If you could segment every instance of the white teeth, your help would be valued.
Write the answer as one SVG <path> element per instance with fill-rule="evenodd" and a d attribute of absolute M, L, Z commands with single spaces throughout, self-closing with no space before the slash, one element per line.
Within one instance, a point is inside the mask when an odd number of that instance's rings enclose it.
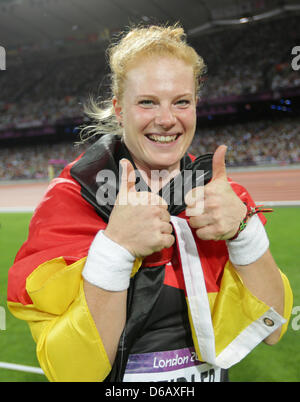
<path fill-rule="evenodd" d="M 175 141 L 178 137 L 178 135 L 158 136 L 160 135 L 149 135 L 149 138 L 154 141 L 156 142 L 165 143 L 169 143 Z"/>

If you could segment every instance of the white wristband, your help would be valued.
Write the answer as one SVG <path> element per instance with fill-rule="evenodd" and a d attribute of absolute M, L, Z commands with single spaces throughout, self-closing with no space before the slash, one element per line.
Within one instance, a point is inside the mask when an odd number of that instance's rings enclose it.
<path fill-rule="evenodd" d="M 264 227 L 260 219 L 257 215 L 253 215 L 249 220 L 245 229 L 240 233 L 236 239 L 226 241 L 227 246 L 230 260 L 233 264 L 238 265 L 247 265 L 256 261 L 265 253 L 269 246 L 269 240 Z"/>
<path fill-rule="evenodd" d="M 128 289 L 130 281 L 130 277 L 135 259 L 135 257 L 127 250 L 107 237 L 101 229 L 96 235 L 90 247 L 85 265 L 82 274 L 85 280 L 94 285 L 105 290 L 114 291 L 122 291 Z"/>

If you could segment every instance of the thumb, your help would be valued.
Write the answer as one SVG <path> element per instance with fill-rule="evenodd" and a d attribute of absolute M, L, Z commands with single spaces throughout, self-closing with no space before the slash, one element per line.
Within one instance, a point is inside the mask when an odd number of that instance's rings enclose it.
<path fill-rule="evenodd" d="M 133 166 L 130 161 L 124 158 L 120 161 L 120 168 L 121 174 L 119 192 L 124 193 L 126 193 L 130 191 L 135 191 L 135 180 L 136 182 L 135 170 Z"/>
<path fill-rule="evenodd" d="M 225 157 L 227 149 L 227 145 L 220 145 L 215 152 L 213 156 L 212 165 L 212 180 L 214 180 L 218 178 L 225 179 L 227 180 Z"/>

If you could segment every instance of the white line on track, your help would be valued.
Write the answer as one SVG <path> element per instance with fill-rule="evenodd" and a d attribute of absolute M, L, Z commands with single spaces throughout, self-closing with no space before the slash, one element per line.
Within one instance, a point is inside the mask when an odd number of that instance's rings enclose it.
<path fill-rule="evenodd" d="M 256 205 L 263 205 L 272 207 L 272 206 L 276 207 L 277 206 L 300 206 L 300 200 L 297 200 L 293 201 L 255 201 Z"/>
<path fill-rule="evenodd" d="M 275 206 L 300 206 L 300 200 L 292 200 L 290 201 L 255 201 L 256 205 L 260 205 L 271 206 L 277 207 Z M 17 213 L 30 212 L 34 212 L 34 211 L 36 207 L 0 207 L 0 213 Z"/>
<path fill-rule="evenodd" d="M 41 368 L 23 365 L 16 364 L 4 362 L 0 362 L 0 368 L 5 369 L 19 371 L 33 373 L 38 374 L 45 375 L 42 369 Z"/>
<path fill-rule="evenodd" d="M 0 213 L 17 213 L 30 212 L 34 212 L 34 211 L 36 207 L 0 207 Z"/>

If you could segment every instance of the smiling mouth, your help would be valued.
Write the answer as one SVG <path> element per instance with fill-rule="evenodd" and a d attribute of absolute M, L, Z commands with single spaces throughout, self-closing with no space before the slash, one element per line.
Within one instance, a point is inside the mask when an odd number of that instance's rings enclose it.
<path fill-rule="evenodd" d="M 181 134 L 167 135 L 162 135 L 150 134 L 145 136 L 149 139 L 154 142 L 162 144 L 165 144 L 170 143 L 176 141 Z"/>

